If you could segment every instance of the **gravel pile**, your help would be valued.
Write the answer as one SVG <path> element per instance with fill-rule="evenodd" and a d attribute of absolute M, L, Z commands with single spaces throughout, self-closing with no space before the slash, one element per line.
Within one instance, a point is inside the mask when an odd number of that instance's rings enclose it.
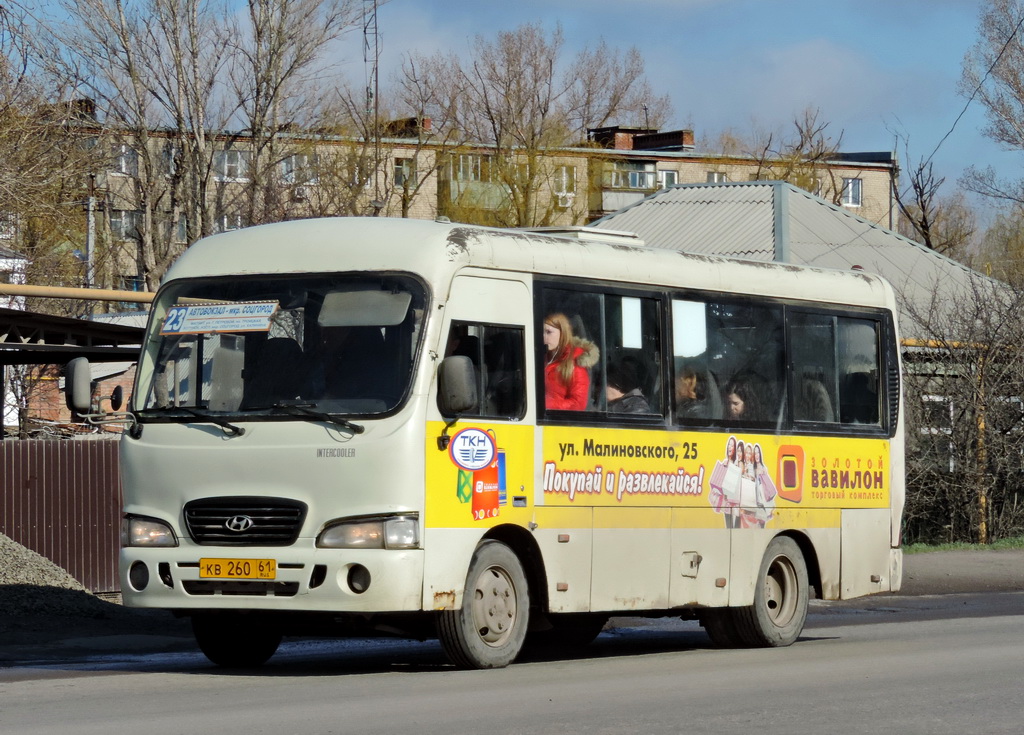
<path fill-rule="evenodd" d="M 152 639 L 155 650 L 165 650 L 167 636 L 174 636 L 191 644 L 191 628 L 188 620 L 175 618 L 165 611 L 127 608 L 116 602 L 107 601 L 91 593 L 62 568 L 0 533 L 0 667 L 5 661 L 18 660 L 18 651 L 28 651 L 31 657 L 51 655 L 59 658 L 66 655 L 67 640 L 75 640 L 75 650 L 85 650 L 87 640 L 103 641 L 112 636 L 160 636 Z M 108 651 L 106 643 L 97 650 Z"/>
<path fill-rule="evenodd" d="M 119 607 L 102 600 L 89 593 L 82 585 L 64 570 L 49 560 L 12 540 L 4 534 L 0 534 L 0 616 L 11 617 L 42 615 L 48 616 L 95 617 L 106 616 Z"/>

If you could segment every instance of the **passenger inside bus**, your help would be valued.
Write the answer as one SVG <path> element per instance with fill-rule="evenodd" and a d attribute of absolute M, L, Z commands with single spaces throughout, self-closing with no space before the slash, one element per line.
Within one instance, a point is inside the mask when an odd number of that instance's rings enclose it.
<path fill-rule="evenodd" d="M 650 406 L 641 389 L 636 367 L 629 361 L 623 360 L 609 365 L 606 381 L 606 391 L 607 408 L 609 412 L 613 412 L 637 414 L 646 414 L 651 413 Z"/>
<path fill-rule="evenodd" d="M 723 392 L 724 401 L 727 418 L 735 421 L 750 422 L 756 422 L 765 420 L 763 406 L 764 397 L 759 389 L 758 381 L 754 380 L 751 376 L 736 376 L 729 383 Z"/>
<path fill-rule="evenodd" d="M 694 362 L 685 362 L 678 366 L 675 384 L 676 416 L 681 420 L 696 419 L 720 419 L 723 413 L 721 396 L 713 375 Z"/>
<path fill-rule="evenodd" d="M 543 342 L 545 349 L 545 405 L 547 409 L 584 411 L 587 407 L 591 384 L 589 369 L 598 361 L 599 349 L 594 343 L 579 337 L 574 337 L 570 321 L 563 313 L 552 313 L 545 318 L 543 325 Z"/>

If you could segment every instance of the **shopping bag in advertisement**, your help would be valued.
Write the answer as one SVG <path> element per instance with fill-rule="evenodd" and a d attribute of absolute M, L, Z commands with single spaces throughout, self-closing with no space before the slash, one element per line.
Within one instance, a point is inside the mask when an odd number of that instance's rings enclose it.
<path fill-rule="evenodd" d="M 730 503 L 739 504 L 741 499 L 741 485 L 742 473 L 739 465 L 730 464 L 727 467 L 722 486 L 723 493 L 725 497 Z"/>
<path fill-rule="evenodd" d="M 765 505 L 774 500 L 777 494 L 777 489 L 769 474 L 763 469 L 758 472 L 757 478 L 758 488 L 758 505 Z"/>

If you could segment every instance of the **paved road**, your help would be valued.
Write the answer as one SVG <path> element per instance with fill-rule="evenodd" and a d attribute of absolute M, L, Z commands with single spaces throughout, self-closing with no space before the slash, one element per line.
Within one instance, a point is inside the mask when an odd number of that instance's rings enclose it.
<path fill-rule="evenodd" d="M 20 620 L 0 619 L 0 667 L 16 665 L 27 661 L 54 660 L 195 650 L 188 623 L 157 611 L 130 611 L 111 605 L 107 616 L 72 619 L 61 616 L 34 615 Z M 925 599 L 935 595 L 966 594 L 958 603 L 967 615 L 975 615 L 978 604 L 969 594 L 978 593 L 1024 591 L 1024 550 L 993 551 L 936 552 L 906 556 L 903 590 L 898 595 L 883 595 L 837 603 L 815 603 L 808 625 L 813 627 L 816 618 L 825 617 L 830 623 L 876 614 L 888 615 L 887 610 L 913 611 L 920 618 L 946 614 L 946 603 Z M 1012 596 L 1004 603 L 994 603 L 988 598 L 984 604 L 1000 610 L 1007 604 L 1012 615 L 1017 604 Z M 644 625 L 632 619 L 612 621 L 621 626 Z M 83 594 L 50 590 L 57 595 Z"/>
<path fill-rule="evenodd" d="M 716 651 L 694 623 L 659 623 L 604 632 L 593 645 L 574 655 L 530 656 L 505 670 L 461 673 L 446 664 L 437 643 L 292 642 L 258 671 L 224 672 L 193 652 L 143 656 L 122 654 L 73 664 L 54 662 L 0 670 L 0 732 L 22 735 L 96 735 L 143 730 L 149 735 L 214 732 L 224 735 L 275 735 L 296 731 L 315 734 L 416 732 L 420 735 L 487 732 L 492 734 L 625 733 L 784 733 L 791 735 L 822 732 L 951 735 L 970 733 L 1019 733 L 1024 663 L 1024 591 L 889 598 L 897 607 L 877 605 L 865 610 L 813 607 L 811 624 L 796 645 L 783 649 Z M 932 613 L 945 606 L 935 619 L 915 618 L 919 605 Z"/>

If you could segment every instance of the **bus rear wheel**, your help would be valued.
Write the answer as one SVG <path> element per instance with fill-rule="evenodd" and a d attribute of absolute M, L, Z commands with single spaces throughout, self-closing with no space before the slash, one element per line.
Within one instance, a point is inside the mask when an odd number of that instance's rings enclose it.
<path fill-rule="evenodd" d="M 807 569 L 803 554 L 797 543 L 789 537 L 779 536 L 770 542 L 765 552 L 758 574 L 753 606 L 734 609 L 736 629 L 746 645 L 756 647 L 774 647 L 787 646 L 796 641 L 803 629 L 807 615 L 809 594 Z"/>
<path fill-rule="evenodd" d="M 438 636 L 449 659 L 458 667 L 470 669 L 500 668 L 508 665 L 516 658 L 523 646 L 529 619 L 529 592 L 524 569 L 516 554 L 505 544 L 495 541 L 485 541 L 476 548 L 469 570 L 460 609 L 441 612 L 438 619 Z"/>
<path fill-rule="evenodd" d="M 211 662 L 225 668 L 249 668 L 261 666 L 275 653 L 281 642 L 282 636 L 280 627 L 263 617 L 233 613 L 218 614 L 197 614 L 192 616 L 192 628 L 198 646 Z"/>

